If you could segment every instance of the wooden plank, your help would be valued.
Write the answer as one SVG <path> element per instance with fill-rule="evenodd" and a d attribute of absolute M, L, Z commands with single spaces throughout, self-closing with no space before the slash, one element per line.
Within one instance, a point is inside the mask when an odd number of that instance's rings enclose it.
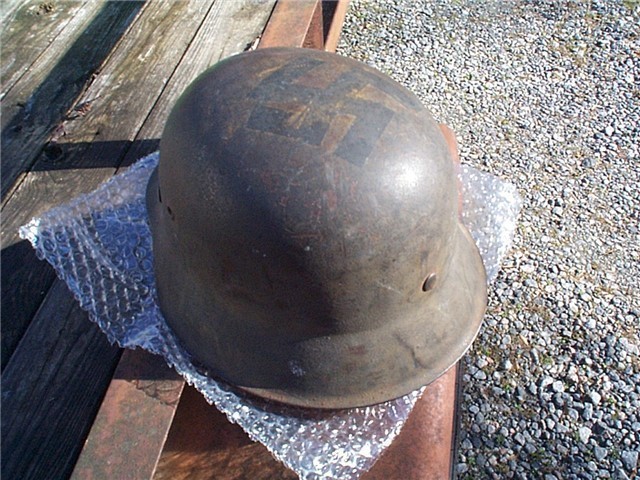
<path fill-rule="evenodd" d="M 55 273 L 51 267 L 43 265 L 38 268 L 31 268 L 37 261 L 35 254 L 28 241 L 17 242 L 3 246 L 0 257 L 2 268 L 0 272 L 2 279 L 0 283 L 2 293 L 0 300 L 2 304 L 1 341 L 1 369 L 4 370 L 10 358 L 53 282 L 55 278 Z"/>
<path fill-rule="evenodd" d="M 5 0 L 0 3 L 0 21 L 4 24 L 12 19 L 17 13 L 24 0 Z"/>
<path fill-rule="evenodd" d="M 31 0 L 15 6 L 14 10 L 3 19 L 0 37 L 0 42 L 3 46 L 0 70 L 0 98 L 4 98 L 7 92 L 30 68 L 76 15 L 90 14 L 92 10 L 84 5 L 86 1 L 68 1 L 57 4 Z"/>
<path fill-rule="evenodd" d="M 140 2 L 114 2 L 109 4 L 90 2 L 69 23 L 47 50 L 31 67 L 28 75 L 23 76 L 2 100 L 2 160 L 1 194 L 4 204 L 19 181 L 20 177 L 34 162 L 52 132 L 68 115 L 73 103 L 98 71 L 109 54 L 129 27 L 144 4 Z M 65 133 L 59 128 L 54 135 L 59 137 Z"/>
<path fill-rule="evenodd" d="M 158 149 L 163 128 L 172 107 L 190 83 L 202 72 L 222 59 L 245 50 L 259 38 L 272 11 L 276 0 L 258 2 L 251 0 L 234 0 L 234 2 L 216 2 L 206 17 L 184 57 L 169 80 L 165 89 L 138 134 L 122 165 L 128 166 L 140 158 Z"/>
<path fill-rule="evenodd" d="M 71 478 L 80 480 L 120 478 L 133 478 L 138 479 L 149 478 L 158 460 L 158 455 L 148 455 L 149 451 L 160 452 L 164 443 L 184 386 L 182 378 L 161 359 L 141 350 L 127 350 L 123 354 L 86 443 L 76 465 Z"/>
<path fill-rule="evenodd" d="M 323 49 L 324 45 L 324 33 L 323 29 L 324 25 L 323 14 L 323 1 L 319 0 L 316 4 L 303 44 L 303 48 L 319 49 Z"/>
<path fill-rule="evenodd" d="M 58 281 L 47 298 L 55 298 L 56 302 L 45 302 L 32 323 L 2 376 L 2 440 L 1 477 L 7 479 L 66 478 L 72 469 L 80 449 L 82 439 L 89 429 L 99 405 L 102 393 L 110 381 L 120 350 L 109 344 L 105 337 L 94 324 L 90 322 L 64 284 Z"/>
<path fill-rule="evenodd" d="M 135 136 L 192 39 L 210 5 L 204 2 L 184 2 L 156 1 L 151 8 L 145 9 L 138 18 L 135 29 L 131 29 L 104 66 L 101 73 L 79 101 L 81 105 L 94 105 L 86 114 L 66 119 L 59 127 L 67 134 L 50 142 L 2 210 L 3 220 L 0 229 L 3 247 L 2 256 L 2 282 L 3 342 L 5 328 L 14 333 L 13 341 L 25 330 L 42 297 L 39 292 L 53 281 L 52 269 L 37 259 L 33 251 L 25 246 L 16 246 L 19 242 L 16 230 L 33 217 L 80 194 L 91 191 L 115 172 Z M 104 8 L 120 10 L 121 2 L 112 2 Z M 42 108 L 46 108 L 47 98 L 41 98 Z M 5 359 L 12 353 L 3 350 L 2 354 Z"/>
<path fill-rule="evenodd" d="M 48 50 L 49 55 L 39 59 L 31 68 L 29 77 L 21 81 L 2 102 L 2 119 L 4 126 L 2 136 L 2 181 L 6 183 L 40 150 L 54 123 L 59 121 L 91 76 L 92 70 L 96 69 L 119 39 L 119 35 L 124 32 L 142 6 L 141 2 L 111 5 L 107 11 L 102 2 L 92 2 L 80 10 Z M 26 202 L 32 210 L 18 208 L 19 215 L 15 221 L 7 220 L 12 215 L 3 209 L 2 241 L 2 309 L 3 313 L 1 363 L 3 369 L 43 298 L 54 279 L 53 269 L 35 260 L 35 254 L 27 243 L 18 241 L 17 228 L 34 214 L 34 202 L 32 198 Z M 40 206 L 40 212 L 55 204 L 45 200 Z M 58 6 L 62 12 L 66 5 Z M 65 188 L 61 188 L 60 192 L 63 196 Z M 30 43 L 23 39 L 20 43 Z"/>

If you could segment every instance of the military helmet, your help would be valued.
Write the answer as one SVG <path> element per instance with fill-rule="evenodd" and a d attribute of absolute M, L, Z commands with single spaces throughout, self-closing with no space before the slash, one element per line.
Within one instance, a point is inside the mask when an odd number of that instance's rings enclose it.
<path fill-rule="evenodd" d="M 274 48 L 239 54 L 218 63 L 195 80 L 180 98 L 169 116 L 161 140 L 159 166 L 152 176 L 147 191 L 158 298 L 163 316 L 193 360 L 212 376 L 265 398 L 305 407 L 340 408 L 369 405 L 398 397 L 435 380 L 462 356 L 477 334 L 486 304 L 486 283 L 483 265 L 476 246 L 458 216 L 457 174 L 444 138 L 431 114 L 412 93 L 385 75 L 357 61 L 330 53 L 296 48 Z"/>

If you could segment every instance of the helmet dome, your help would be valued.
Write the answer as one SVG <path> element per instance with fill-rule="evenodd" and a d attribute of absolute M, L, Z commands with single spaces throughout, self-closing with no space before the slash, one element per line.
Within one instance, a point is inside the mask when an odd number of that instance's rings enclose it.
<path fill-rule="evenodd" d="M 266 398 L 308 407 L 341 408 L 372 404 L 398 397 L 435 380 L 461 357 L 476 336 L 486 304 L 486 282 L 482 262 L 473 240 L 458 219 L 457 179 L 447 145 L 434 119 L 413 94 L 387 76 L 359 62 L 329 53 L 305 49 L 277 48 L 244 53 L 224 60 L 202 74 L 183 94 L 171 112 L 161 139 L 159 166 L 150 181 L 147 192 L 159 303 L 165 318 L 187 351 L 214 376 Z"/>

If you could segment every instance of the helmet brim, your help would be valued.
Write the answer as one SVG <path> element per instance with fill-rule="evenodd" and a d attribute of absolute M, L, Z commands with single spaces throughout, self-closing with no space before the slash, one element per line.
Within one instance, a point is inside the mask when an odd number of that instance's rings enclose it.
<path fill-rule="evenodd" d="M 346 391 L 352 381 L 346 374 L 343 379 L 345 391 L 337 392 L 310 393 L 306 391 L 302 395 L 295 390 L 241 387 L 242 389 L 259 396 L 292 405 L 315 408 L 339 409 L 371 405 L 400 397 L 429 384 L 437 379 L 456 363 L 470 348 L 479 331 L 487 304 L 486 274 L 481 256 L 475 243 L 464 225 L 459 223 L 451 242 L 453 251 L 452 259 L 446 274 L 429 293 L 429 311 L 421 318 L 406 318 L 399 321 L 389 321 L 390 328 L 341 335 L 333 338 L 330 345 L 323 339 L 318 339 L 317 344 L 308 346 L 309 350 L 321 351 L 328 358 L 339 358 L 348 357 L 348 351 L 357 349 L 359 345 L 376 345 L 375 349 L 368 358 L 360 354 L 362 367 L 372 379 L 377 377 L 377 372 L 390 362 L 408 365 L 402 377 L 392 384 L 384 385 L 371 381 L 370 388 L 360 389 L 351 393 Z M 438 317 L 438 321 L 433 321 L 433 317 Z M 327 361 L 318 363 L 323 366 Z"/>
<path fill-rule="evenodd" d="M 246 348 L 243 364 L 233 374 L 227 375 L 206 357 L 216 345 L 203 346 L 201 341 L 214 331 L 217 320 L 210 315 L 215 308 L 203 309 L 210 313 L 201 319 L 165 318 L 185 348 L 199 364 L 206 366 L 208 373 L 245 391 L 264 398 L 292 405 L 311 408 L 340 409 L 370 405 L 400 397 L 434 381 L 458 361 L 470 347 L 480 328 L 487 301 L 486 275 L 480 252 L 466 228 L 459 221 L 450 240 L 451 260 L 431 289 L 424 293 L 424 304 L 415 315 L 390 319 L 381 327 L 369 330 L 308 338 L 294 344 L 282 344 L 278 338 L 259 336 L 242 338 L 242 345 L 228 345 L 222 349 Z M 194 289 L 194 278 L 177 255 L 165 254 L 160 259 L 162 270 L 173 279 L 171 294 L 158 290 L 162 311 L 171 315 L 176 298 L 183 303 L 211 302 L 200 298 L 203 294 Z M 161 230 L 167 227 L 158 193 L 157 170 L 150 179 L 147 194 L 147 204 L 151 223 Z M 165 253 L 176 251 L 177 247 L 169 234 L 154 237 L 154 249 L 159 246 Z M 271 379 L 273 370 L 278 370 L 278 375 Z M 205 330 L 192 332 L 196 326 Z"/>

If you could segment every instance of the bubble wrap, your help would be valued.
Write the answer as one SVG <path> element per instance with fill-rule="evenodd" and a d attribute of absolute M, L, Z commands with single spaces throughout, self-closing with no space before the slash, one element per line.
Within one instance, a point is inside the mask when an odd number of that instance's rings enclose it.
<path fill-rule="evenodd" d="M 140 160 L 127 171 L 114 177 L 94 192 L 78 198 L 66 205 L 53 209 L 20 228 L 20 235 L 31 242 L 39 258 L 47 260 L 69 287 L 75 297 L 112 342 L 126 348 L 140 347 L 161 356 L 233 422 L 239 424 L 253 440 L 261 442 L 280 460 L 304 479 L 328 478 L 355 479 L 368 470 L 398 433 L 423 389 L 418 390 L 398 399 L 369 407 L 329 412 L 281 407 L 240 397 L 226 386 L 199 373 L 163 319 L 156 300 L 151 243 L 145 204 L 145 191 L 148 179 L 158 161 L 157 152 Z M 464 191 L 463 220 L 476 240 L 484 260 L 489 282 L 495 277 L 502 257 L 509 247 L 521 201 L 513 185 L 469 167 L 461 167 L 460 174 Z"/>

